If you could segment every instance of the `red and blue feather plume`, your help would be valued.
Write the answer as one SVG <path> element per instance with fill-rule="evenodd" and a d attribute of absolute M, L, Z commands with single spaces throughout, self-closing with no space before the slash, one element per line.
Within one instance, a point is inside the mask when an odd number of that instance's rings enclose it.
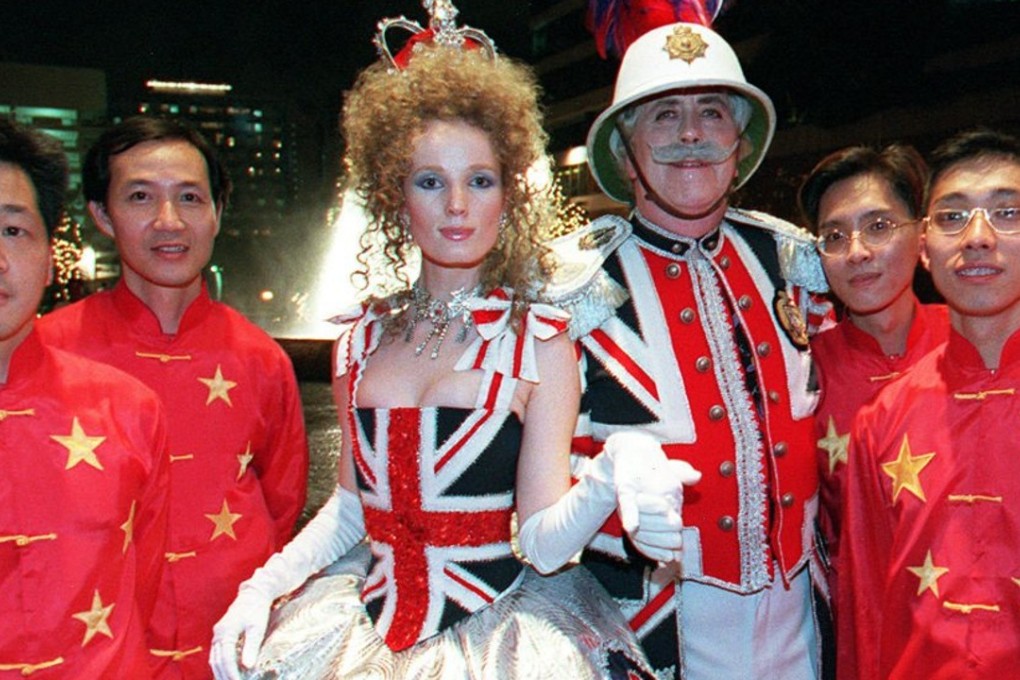
<path fill-rule="evenodd" d="M 620 58 L 631 43 L 645 33 L 660 26 L 680 22 L 694 23 L 709 26 L 718 14 L 725 0 L 590 0 L 587 17 L 588 27 L 595 37 L 599 54 L 605 59 L 608 53 Z"/>

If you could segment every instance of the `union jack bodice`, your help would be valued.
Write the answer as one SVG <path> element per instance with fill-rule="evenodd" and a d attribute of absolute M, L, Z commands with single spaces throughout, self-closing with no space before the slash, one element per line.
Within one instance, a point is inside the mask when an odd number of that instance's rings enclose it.
<path fill-rule="evenodd" d="M 347 415 L 358 485 L 373 556 L 361 598 L 381 637 L 396 651 L 437 634 L 493 602 L 520 582 L 525 567 L 515 557 L 510 544 L 517 462 L 524 425 L 510 407 L 518 380 L 538 382 L 533 343 L 565 331 L 567 315 L 546 305 L 532 305 L 516 334 L 510 325 L 510 292 L 499 288 L 487 297 L 469 301 L 478 335 L 459 359 L 455 370 L 480 370 L 484 375 L 474 408 L 433 407 L 357 408 L 356 389 L 364 364 L 377 346 L 382 332 L 378 316 L 366 308 L 339 342 L 346 359 L 337 363 L 348 372 L 351 408 Z"/>

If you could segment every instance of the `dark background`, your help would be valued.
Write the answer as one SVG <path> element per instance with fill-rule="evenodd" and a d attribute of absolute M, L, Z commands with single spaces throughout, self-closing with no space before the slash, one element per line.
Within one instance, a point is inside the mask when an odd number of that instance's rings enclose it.
<path fill-rule="evenodd" d="M 778 113 L 778 133 L 762 167 L 735 202 L 797 221 L 794 195 L 803 175 L 827 152 L 852 143 L 879 145 L 905 140 L 926 153 L 944 138 L 961 129 L 983 124 L 1020 133 L 1020 1 L 1006 0 L 730 0 L 714 27 L 736 47 L 748 79 L 771 96 Z M 296 227 L 291 244 L 320 249 L 318 235 L 339 174 L 342 145 L 336 125 L 342 97 L 358 70 L 377 58 L 371 39 L 381 18 L 402 15 L 426 23 L 424 11 L 417 0 L 214 0 L 73 2 L 66 0 L 0 0 L 0 61 L 96 68 L 106 71 L 109 101 L 127 101 L 147 78 L 231 82 L 239 96 L 284 99 L 300 110 L 303 129 L 310 129 L 320 157 L 318 183 L 322 200 L 307 201 L 312 227 Z M 561 0 L 458 0 L 459 22 L 486 30 L 504 53 L 539 66 L 549 108 L 585 88 L 610 86 L 617 66 L 614 61 L 542 73 L 541 64 L 570 46 L 590 39 L 577 12 L 566 16 L 550 31 L 535 30 L 538 18 L 564 5 Z M 551 133 L 553 153 L 583 143 L 594 113 Z M 311 258 L 289 247 L 273 254 L 272 268 Z M 247 260 L 258 261 L 265 253 L 246 253 L 243 243 L 230 246 Z M 253 279 L 264 277 L 264 269 L 253 268 Z"/>
<path fill-rule="evenodd" d="M 337 113 L 341 91 L 351 85 L 355 72 L 376 58 L 371 39 L 381 18 L 403 14 L 425 24 L 424 10 L 419 2 L 384 0 L 213 0 L 135 1 L 3 0 L 0 4 L 0 61 L 96 68 L 106 70 L 111 96 L 148 78 L 218 82 L 228 81 L 245 92 L 285 94 L 309 109 Z M 521 57 L 527 48 L 528 2 L 463 0 L 459 20 L 487 30 L 500 47 Z"/>
<path fill-rule="evenodd" d="M 307 109 L 335 119 L 342 91 L 351 84 L 355 72 L 376 57 L 370 41 L 379 18 L 401 15 L 424 22 L 424 13 L 419 2 L 387 0 L 215 0 L 72 2 L 65 0 L 3 0 L 0 4 L 0 61 L 101 68 L 107 72 L 111 96 L 148 78 L 229 81 L 242 91 L 283 93 Z M 1013 0 L 740 0 L 728 3 L 715 28 L 733 43 L 751 40 L 753 53 L 744 59 L 749 80 L 770 94 L 779 110 L 781 126 L 813 123 L 833 126 L 898 103 L 937 102 L 964 90 L 996 83 L 1014 84 L 1018 70 L 1015 56 L 986 53 L 987 68 L 953 68 L 953 54 L 972 46 L 1019 39 L 1020 3 Z M 556 3 L 549 1 L 461 0 L 459 21 L 484 29 L 504 52 L 527 61 L 537 59 L 541 50 L 529 34 L 529 17 Z M 576 78 L 604 78 L 604 73 L 577 72 Z M 950 63 L 931 63 L 944 54 Z M 974 111 L 974 123 L 980 122 L 981 111 Z"/>

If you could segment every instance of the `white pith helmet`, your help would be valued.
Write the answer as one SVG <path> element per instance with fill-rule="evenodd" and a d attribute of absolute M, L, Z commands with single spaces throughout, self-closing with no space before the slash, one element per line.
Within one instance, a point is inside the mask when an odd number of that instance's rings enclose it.
<path fill-rule="evenodd" d="M 772 102 L 765 93 L 747 82 L 735 53 L 723 38 L 705 26 L 687 23 L 674 23 L 651 30 L 633 42 L 625 53 L 618 74 L 612 104 L 596 119 L 589 132 L 587 143 L 589 166 L 599 186 L 610 198 L 625 203 L 633 202 L 632 182 L 623 175 L 611 150 L 610 141 L 613 135 L 618 135 L 615 126 L 618 115 L 632 104 L 669 92 L 688 89 L 721 87 L 744 96 L 751 105 L 752 114 L 741 136 L 752 145 L 748 155 L 739 161 L 736 187 L 742 186 L 759 166 L 774 134 L 776 117 Z"/>

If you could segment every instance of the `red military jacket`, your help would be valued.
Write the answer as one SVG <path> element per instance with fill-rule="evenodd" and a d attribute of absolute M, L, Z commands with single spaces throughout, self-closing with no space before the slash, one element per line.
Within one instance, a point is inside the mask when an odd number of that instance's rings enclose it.
<path fill-rule="evenodd" d="M 946 344 L 923 358 L 905 377 L 889 385 L 859 415 L 852 430 L 848 472 L 844 489 L 839 578 L 838 673 L 840 678 L 955 680 L 1020 677 L 1020 458 L 1017 454 L 1017 431 L 1020 424 L 1020 332 L 1006 342 L 998 370 L 987 370 L 975 347 L 954 331 Z"/>
<path fill-rule="evenodd" d="M 721 229 L 697 241 L 680 237 L 635 218 L 633 234 L 608 257 L 602 270 L 627 294 L 613 316 L 581 339 L 586 365 L 582 420 L 594 442 L 604 441 L 612 432 L 634 427 L 657 436 L 669 456 L 686 460 L 703 473 L 702 482 L 686 490 L 683 510 L 686 527 L 684 577 L 741 592 L 757 591 L 772 582 L 774 564 L 780 565 L 780 579 L 801 567 L 811 547 L 817 488 L 812 413 L 817 399 L 812 390 L 804 291 L 784 278 L 798 257 L 812 264 L 815 284 L 825 287 L 811 242 L 792 226 L 760 215 L 730 210 Z M 591 547 L 616 556 L 626 557 L 615 517 Z M 743 365 L 752 366 L 753 388 Z"/>
<path fill-rule="evenodd" d="M 164 416 L 156 394 L 121 371 L 42 345 L 34 331 L 12 353 L 7 384 L 0 384 L 0 677 L 29 676 L 41 678 L 150 678 L 150 647 L 160 643 L 149 626 L 164 560 L 169 483 Z"/>
<path fill-rule="evenodd" d="M 784 581 L 805 566 L 812 554 L 818 480 L 814 454 L 812 363 L 808 348 L 808 330 L 828 319 L 829 307 L 816 303 L 809 294 L 827 287 L 812 237 L 794 226 L 760 214 L 729 210 L 720 229 L 696 241 L 678 236 L 635 217 L 633 227 L 615 216 L 597 219 L 577 240 L 580 253 L 598 243 L 611 252 L 588 286 L 597 289 L 569 307 L 579 328 L 583 389 L 573 463 L 579 468 L 613 432 L 634 429 L 653 434 L 670 457 L 686 460 L 703 473 L 700 483 L 684 490 L 684 551 L 679 576 L 737 593 L 751 593 Z M 620 604 L 654 668 L 675 667 L 678 644 L 676 579 L 665 577 L 624 539 L 617 515 L 612 517 L 590 544 L 582 560 Z M 603 321 L 590 308 L 592 299 L 613 300 L 612 314 Z M 609 231 L 628 233 L 621 241 Z"/>
<path fill-rule="evenodd" d="M 904 353 L 896 356 L 885 355 L 874 338 L 846 319 L 833 329 L 815 336 L 811 339 L 811 349 L 816 362 L 821 396 L 816 415 L 816 441 L 820 481 L 820 499 L 819 520 L 827 545 L 830 562 L 835 565 L 838 549 L 837 542 L 842 487 L 846 471 L 850 429 L 857 412 L 894 379 L 903 375 L 922 357 L 947 340 L 950 327 L 946 305 L 922 305 L 917 302 Z"/>
<path fill-rule="evenodd" d="M 157 625 L 176 630 L 173 647 L 154 651 L 169 678 L 181 671 L 186 678 L 212 677 L 207 663 L 212 627 L 236 596 L 237 586 L 289 539 L 305 502 L 308 456 L 300 399 L 290 359 L 270 337 L 231 308 L 211 300 L 205 289 L 186 311 L 176 335 L 164 335 L 153 313 L 121 282 L 111 291 L 98 293 L 39 319 L 40 332 L 58 345 L 121 368 L 151 386 L 161 396 L 167 411 L 171 462 L 170 529 L 166 556 L 169 579 L 164 583 L 155 615 Z"/>

